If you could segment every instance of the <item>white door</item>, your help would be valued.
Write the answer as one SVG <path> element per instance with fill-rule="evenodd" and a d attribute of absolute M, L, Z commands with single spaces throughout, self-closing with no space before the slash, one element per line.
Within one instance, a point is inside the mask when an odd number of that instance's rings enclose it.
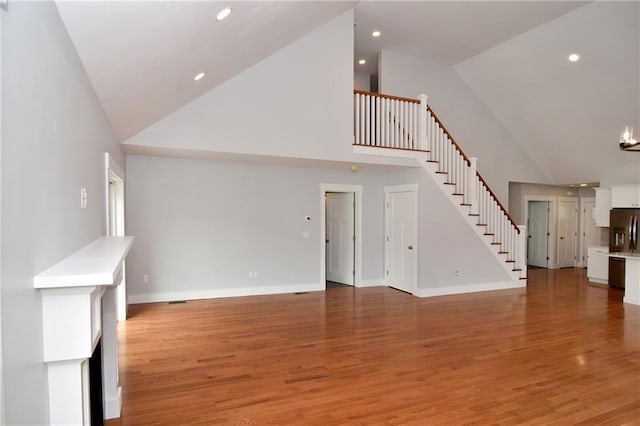
<path fill-rule="evenodd" d="M 580 265 L 586 267 L 587 263 L 587 247 L 596 246 L 600 245 L 600 230 L 597 226 L 593 216 L 593 212 L 595 208 L 595 198 L 586 198 L 581 200 L 582 210 L 581 208 L 582 220 L 582 242 L 579 257 L 581 260 Z"/>
<path fill-rule="evenodd" d="M 387 284 L 392 287 L 412 294 L 416 292 L 416 260 L 417 256 L 416 237 L 417 233 L 416 220 L 416 191 L 403 191 L 401 192 L 389 192 L 385 193 L 386 216 L 386 241 L 385 252 Z"/>
<path fill-rule="evenodd" d="M 576 261 L 577 220 L 578 204 L 577 198 L 573 200 L 558 200 L 557 239 L 557 266 L 561 268 L 564 267 L 575 267 Z"/>
<path fill-rule="evenodd" d="M 549 225 L 549 215 L 550 209 L 549 202 L 545 201 L 528 201 L 528 222 L 527 226 L 528 238 L 527 265 L 548 268 L 548 247 Z"/>
<path fill-rule="evenodd" d="M 325 206 L 326 210 L 326 259 L 325 263 L 326 271 L 326 280 L 349 285 L 354 285 L 354 248 L 355 230 L 354 221 L 355 193 L 327 193 Z"/>

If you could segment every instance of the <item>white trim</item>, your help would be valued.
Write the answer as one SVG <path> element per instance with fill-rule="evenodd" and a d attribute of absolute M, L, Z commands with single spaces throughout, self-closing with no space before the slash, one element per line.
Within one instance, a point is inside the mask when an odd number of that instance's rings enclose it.
<path fill-rule="evenodd" d="M 384 278 L 379 278 L 381 279 L 361 279 L 359 287 L 371 287 L 386 286 L 386 283 Z"/>
<path fill-rule="evenodd" d="M 0 425 L 6 424 L 5 419 L 4 390 L 3 359 L 2 330 L 2 311 L 1 306 L 2 304 L 1 299 L 2 290 L 1 273 L 2 269 L 1 258 L 1 248 L 0 250 Z M 2 46 L 2 24 L 6 7 L 6 2 L 5 2 L 2 10 L 0 10 L 0 70 L 2 69 L 2 52 L 1 54 Z M 0 123 L 2 122 L 1 89 L 1 83 L 0 86 Z M 2 156 L 1 125 L 0 125 L 0 164 Z M 2 211 L 2 195 L 0 190 L 0 211 Z M 1 247 L 2 236 L 1 227 L 0 225 L 0 246 Z M 0 73 L 0 81 L 2 81 L 1 74 L 1 70 Z M 2 222 L 0 213 L 0 223 Z"/>
<path fill-rule="evenodd" d="M 106 235 L 125 236 L 125 172 L 107 151 L 104 155 L 105 173 L 105 214 L 106 226 L 105 224 Z M 123 275 L 121 284 L 117 287 L 117 306 L 116 313 L 117 321 L 126 321 L 127 309 L 126 268 L 126 263 L 123 267 Z M 116 210 L 116 223 L 120 225 L 116 227 L 115 233 L 111 231 L 110 208 L 110 181 L 114 181 L 115 195 L 117 207 Z"/>
<path fill-rule="evenodd" d="M 355 269 L 354 282 L 354 287 L 360 287 L 362 279 L 362 201 L 363 185 L 333 184 L 323 184 L 320 184 L 320 218 L 319 222 L 320 258 L 320 281 L 325 289 L 326 275 L 326 241 L 325 243 L 326 227 L 325 196 L 326 192 L 338 192 L 355 193 L 355 258 L 354 265 Z"/>
<path fill-rule="evenodd" d="M 575 207 L 574 216 L 573 240 L 574 254 L 574 261 L 572 267 L 577 267 L 578 241 L 578 230 L 580 226 L 579 219 L 579 197 L 570 197 L 558 196 L 557 199 L 558 204 L 561 202 L 569 202 L 573 203 Z M 558 260 L 554 258 L 556 267 L 560 267 Z M 556 248 L 559 244 L 559 239 L 555 240 Z M 556 216 L 556 225 L 558 221 L 558 216 Z M 558 238 L 558 236 L 555 237 Z"/>
<path fill-rule="evenodd" d="M 587 248 L 585 244 L 585 237 L 586 229 L 584 225 L 585 217 L 593 217 L 591 212 L 585 212 L 585 203 L 592 201 L 595 208 L 595 197 L 580 197 L 579 200 L 578 223 L 578 240 L 577 247 L 579 250 L 579 258 L 577 259 L 576 266 L 586 268 L 587 264 Z M 597 239 L 600 241 L 600 238 Z M 578 253 L 575 255 L 578 256 Z"/>
<path fill-rule="evenodd" d="M 419 288 L 416 296 L 421 297 L 430 297 L 451 295 L 500 290 L 522 288 L 526 288 L 526 280 L 513 280 L 515 281 L 510 281 L 487 283 L 464 285 L 447 287 L 429 288 Z"/>
<path fill-rule="evenodd" d="M 384 212 L 385 239 L 389 234 L 389 219 L 386 206 L 388 202 L 388 196 L 393 193 L 408 192 L 413 193 L 414 203 L 414 222 L 415 226 L 414 245 L 415 258 L 413 275 L 415 280 L 412 284 L 412 294 L 417 294 L 419 290 L 417 283 L 418 279 L 417 274 L 417 268 L 419 256 L 418 231 L 418 184 L 404 184 L 400 185 L 384 186 L 384 201 L 385 205 L 383 206 Z M 384 270 L 388 271 L 388 261 L 389 257 L 388 248 L 389 244 L 385 241 L 384 246 Z M 388 287 L 388 278 L 385 273 L 384 281 Z"/>
<path fill-rule="evenodd" d="M 154 293 L 132 294 L 128 297 L 131 303 L 149 303 L 191 300 L 219 298 L 263 295 L 280 294 L 317 291 L 325 291 L 325 281 L 318 283 L 299 284 L 278 286 L 250 287 L 240 288 L 213 289 L 189 291 L 159 292 Z"/>
<path fill-rule="evenodd" d="M 122 386 L 117 386 L 116 396 L 109 398 L 105 396 L 103 403 L 105 420 L 120 417 L 121 410 L 122 404 Z"/>

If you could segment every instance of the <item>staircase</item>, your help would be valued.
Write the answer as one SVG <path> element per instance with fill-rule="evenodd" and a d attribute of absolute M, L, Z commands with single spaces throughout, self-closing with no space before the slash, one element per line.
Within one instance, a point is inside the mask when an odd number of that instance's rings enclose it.
<path fill-rule="evenodd" d="M 427 95 L 420 95 L 417 100 L 354 90 L 354 151 L 363 148 L 370 154 L 373 147 L 379 153 L 400 152 L 404 156 L 412 156 L 419 160 L 423 168 L 439 185 L 448 198 L 465 218 L 470 228 L 479 235 L 513 280 L 526 280 L 526 233 L 523 225 L 518 227 L 477 170 L 477 159 L 467 157 L 427 103 Z"/>

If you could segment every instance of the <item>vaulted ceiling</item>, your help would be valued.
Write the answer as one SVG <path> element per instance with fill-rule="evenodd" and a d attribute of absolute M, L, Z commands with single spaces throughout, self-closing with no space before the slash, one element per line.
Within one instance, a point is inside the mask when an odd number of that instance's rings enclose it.
<path fill-rule="evenodd" d="M 58 9 L 96 91 L 121 142 L 125 140 L 338 15 L 355 7 L 355 56 L 369 59 L 365 68 L 354 63 L 354 69 L 375 74 L 378 50 L 393 50 L 452 67 L 556 184 L 600 180 L 607 169 L 613 180 L 640 179 L 640 155 L 615 151 L 618 128 L 626 123 L 640 126 L 639 1 L 616 2 L 542 1 L 325 1 L 109 1 L 81 2 L 57 0 Z M 230 3 L 234 10 L 230 19 L 216 23 L 215 14 Z M 569 64 L 565 56 L 574 50 L 582 55 L 581 62 Z M 369 35 L 375 28 L 384 34 L 375 40 Z M 194 84 L 193 76 L 204 71 L 205 77 Z"/>

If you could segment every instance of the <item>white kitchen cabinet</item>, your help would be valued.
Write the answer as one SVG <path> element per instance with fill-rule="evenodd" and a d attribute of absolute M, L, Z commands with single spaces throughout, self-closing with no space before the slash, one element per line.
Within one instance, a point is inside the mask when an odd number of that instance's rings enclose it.
<path fill-rule="evenodd" d="M 617 185 L 615 186 L 611 186 L 611 208 L 635 208 L 640 207 L 640 185 Z"/>
<path fill-rule="evenodd" d="M 594 216 L 596 226 L 601 227 L 609 227 L 609 223 L 611 204 L 611 190 L 608 188 L 596 187 L 594 189 L 596 193 L 596 202 Z"/>
<path fill-rule="evenodd" d="M 597 247 L 588 247 L 587 252 L 587 275 L 589 281 L 604 284 L 608 284 L 608 266 L 609 260 L 607 247 L 595 246 Z"/>

